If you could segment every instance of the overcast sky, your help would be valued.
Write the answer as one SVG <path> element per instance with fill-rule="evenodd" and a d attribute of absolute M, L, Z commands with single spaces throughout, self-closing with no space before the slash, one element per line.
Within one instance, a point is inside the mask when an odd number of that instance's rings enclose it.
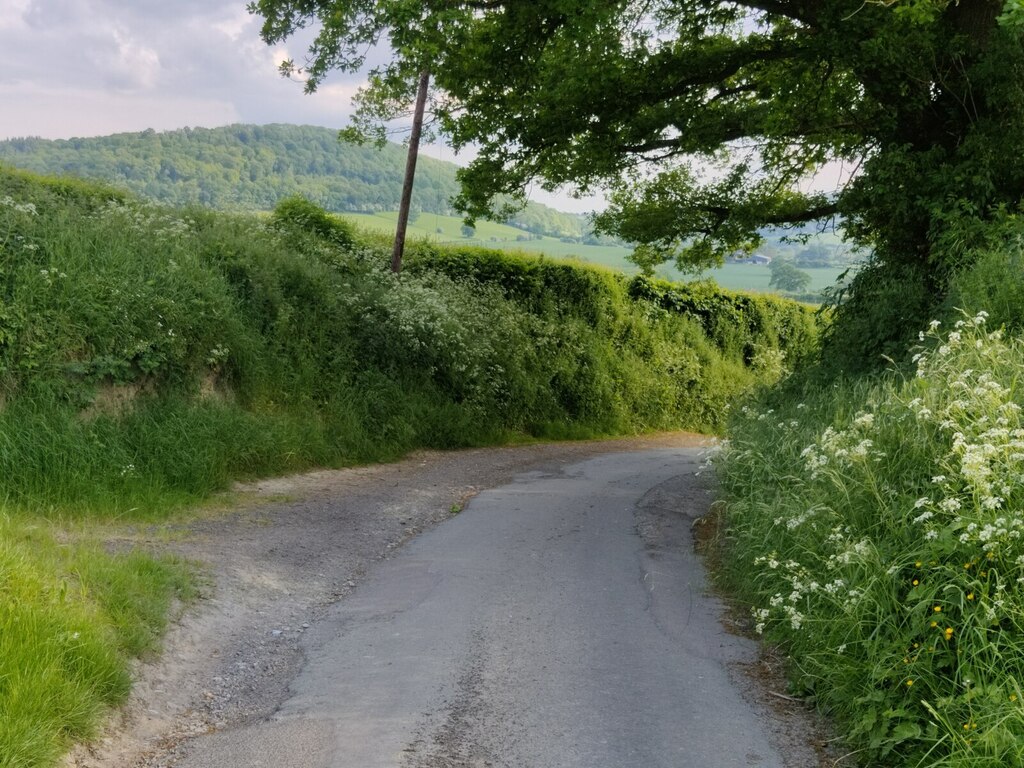
<path fill-rule="evenodd" d="M 363 78 L 333 72 L 314 95 L 304 95 L 301 84 L 279 76 L 277 63 L 289 57 L 301 62 L 306 49 L 305 40 L 271 48 L 258 38 L 259 18 L 248 15 L 245 0 L 0 0 L 0 139 L 17 137 L 70 138 L 185 127 L 213 127 L 235 123 L 294 123 L 340 128 L 346 124 L 352 97 Z M 563 210 L 591 210 L 597 203 L 537 192 L 530 197 Z M 425 150 L 437 158 L 459 162 L 449 149 L 436 147 Z"/>
<path fill-rule="evenodd" d="M 303 95 L 301 85 L 279 77 L 276 64 L 290 54 L 301 61 L 302 46 L 268 48 L 258 37 L 258 19 L 245 12 L 245 0 L 0 0 L 0 138 L 23 136 L 66 138 L 154 128 L 160 130 L 191 126 L 211 127 L 236 122 L 258 123 L 279 122 L 304 123 L 337 127 L 344 125 L 358 77 L 333 76 L 316 95 Z"/>

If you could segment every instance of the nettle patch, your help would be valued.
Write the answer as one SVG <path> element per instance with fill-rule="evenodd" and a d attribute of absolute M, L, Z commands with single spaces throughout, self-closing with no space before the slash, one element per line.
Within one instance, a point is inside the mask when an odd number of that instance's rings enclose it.
<path fill-rule="evenodd" d="M 850 739 L 872 761 L 883 759 L 897 765 L 1017 765 L 1024 759 L 1024 711 L 1021 688 L 1024 672 L 1024 429 L 1018 380 L 1024 367 L 1024 343 L 987 329 L 984 311 L 943 334 L 937 321 L 921 338 L 913 377 L 894 376 L 866 391 L 852 392 L 837 385 L 777 411 L 743 408 L 733 420 L 732 438 L 717 463 L 730 497 L 730 532 L 739 555 L 754 568 L 743 577 L 752 591 L 755 628 L 790 650 L 797 686 L 815 696 L 844 722 Z"/>

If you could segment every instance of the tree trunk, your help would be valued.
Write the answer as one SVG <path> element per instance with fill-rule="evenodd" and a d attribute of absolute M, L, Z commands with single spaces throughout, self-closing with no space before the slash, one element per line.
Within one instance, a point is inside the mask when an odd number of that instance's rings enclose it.
<path fill-rule="evenodd" d="M 989 39 L 997 26 L 997 19 L 1003 8 L 1003 0 L 961 0 L 950 5 L 948 12 L 956 30 L 960 33 L 965 35 L 972 41 L 976 51 L 982 51 L 987 48 Z"/>
<path fill-rule="evenodd" d="M 424 69 L 420 74 L 412 127 L 409 142 L 408 155 L 391 263 L 391 269 L 396 274 L 400 273 L 407 229 L 417 160 L 430 75 L 429 70 Z"/>

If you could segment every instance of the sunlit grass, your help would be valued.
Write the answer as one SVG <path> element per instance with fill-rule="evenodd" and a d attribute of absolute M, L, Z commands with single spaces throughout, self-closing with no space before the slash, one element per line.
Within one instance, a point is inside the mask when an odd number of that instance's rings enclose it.
<path fill-rule="evenodd" d="M 140 553 L 110 554 L 98 546 L 54 538 L 55 527 L 23 517 L 0 516 L 0 767 L 32 768 L 53 765 L 72 742 L 92 737 L 105 711 L 123 701 L 131 686 L 125 660 L 157 650 L 173 601 L 189 601 L 195 594 L 195 577 L 188 565 L 169 558 L 155 558 Z"/>

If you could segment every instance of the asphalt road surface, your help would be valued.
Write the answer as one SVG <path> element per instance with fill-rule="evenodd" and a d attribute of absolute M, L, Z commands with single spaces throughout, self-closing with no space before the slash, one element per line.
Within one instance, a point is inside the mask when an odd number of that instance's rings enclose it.
<path fill-rule="evenodd" d="M 753 644 L 722 630 L 720 604 L 707 594 L 705 574 L 690 542 L 690 522 L 707 510 L 708 498 L 696 472 L 700 449 L 683 447 L 603 455 L 555 471 L 525 473 L 509 484 L 479 493 L 459 515 L 411 541 L 397 555 L 381 563 L 303 637 L 304 665 L 272 718 L 191 740 L 176 765 L 185 768 L 692 768 L 780 767 L 793 764 L 774 748 L 769 727 L 737 685 L 729 664 L 752 658 Z"/>

